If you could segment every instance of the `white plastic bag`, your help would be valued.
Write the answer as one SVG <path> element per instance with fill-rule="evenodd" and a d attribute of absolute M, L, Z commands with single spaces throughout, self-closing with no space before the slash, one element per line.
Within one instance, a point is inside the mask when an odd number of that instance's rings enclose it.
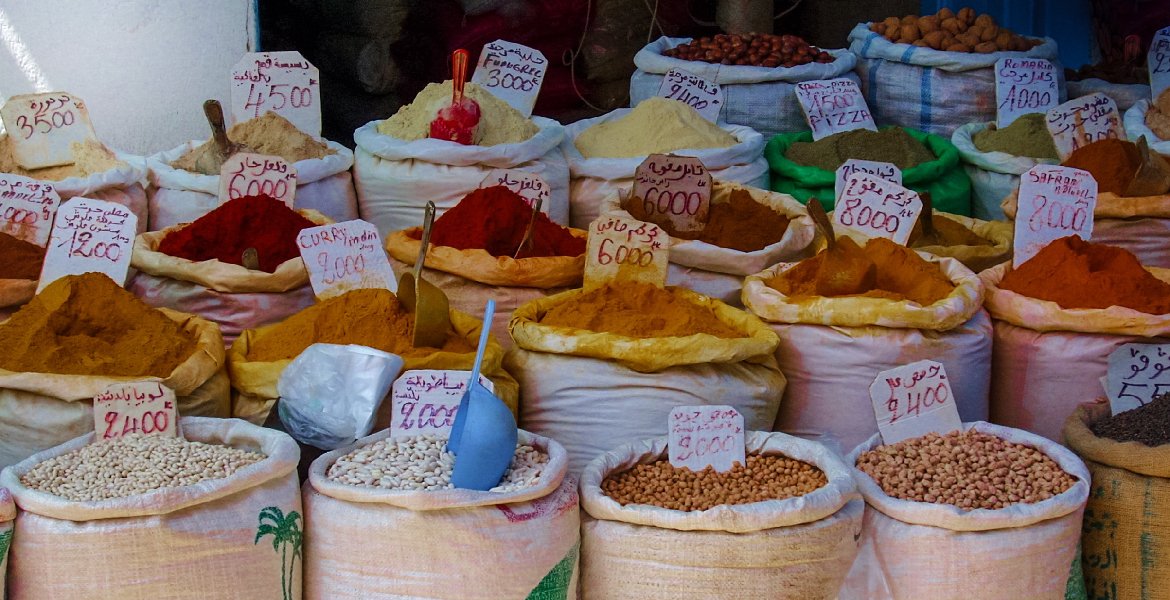
<path fill-rule="evenodd" d="M 0 600 L 5 598 L 5 586 L 6 572 L 8 568 L 8 552 L 13 538 L 14 526 L 13 522 L 16 516 L 16 507 L 11 494 L 7 488 L 0 487 Z"/>
<path fill-rule="evenodd" d="M 790 68 L 780 67 L 775 68 L 713 64 L 664 56 L 664 51 L 688 42 L 691 38 L 670 38 L 664 36 L 644 47 L 633 57 L 637 68 L 630 80 L 630 106 L 636 106 L 644 100 L 657 96 L 666 73 L 677 68 L 719 84 L 724 92 L 724 103 L 718 122 L 751 127 L 769 139 L 778 134 L 808 130 L 809 128 L 795 93 L 795 84 L 807 81 L 846 78 L 859 82 L 858 77 L 852 72 L 856 64 L 856 56 L 847 50 L 826 50 L 835 60 L 831 63 L 811 63 Z"/>
<path fill-rule="evenodd" d="M 1146 124 L 1146 116 L 1152 104 L 1148 97 L 1137 102 L 1124 113 L 1123 125 L 1129 140 L 1136 143 L 1140 138 L 1144 136 L 1151 150 L 1166 155 L 1170 155 L 1170 140 L 1164 140 L 1158 137 Z"/>
<path fill-rule="evenodd" d="M 1078 481 L 1070 490 L 1035 504 L 1016 504 L 1000 510 L 980 509 L 965 511 L 951 505 L 914 502 L 889 497 L 871 477 L 854 467 L 854 479 L 866 502 L 861 551 L 840 594 L 839 600 L 887 600 L 916 598 L 936 600 L 1063 600 L 1081 533 L 1082 518 L 1089 491 L 1089 473 L 1083 462 L 1063 446 L 1027 432 L 982 422 L 964 423 L 964 431 L 972 429 L 1041 450 Z M 850 452 L 845 462 L 853 466 L 861 454 L 882 444 L 879 433 Z"/>
<path fill-rule="evenodd" d="M 1098 78 L 1091 78 L 1079 81 L 1068 81 L 1066 85 L 1069 100 L 1089 95 L 1101 91 L 1114 100 L 1119 111 L 1126 111 L 1140 101 L 1150 99 L 1152 94 L 1150 86 L 1146 84 L 1114 84 Z"/>
<path fill-rule="evenodd" d="M 964 163 L 964 167 L 972 183 L 972 217 L 983 220 L 1008 220 L 1001 207 L 1002 201 L 1019 187 L 1021 175 L 1038 164 L 1059 164 L 1059 160 L 1015 156 L 1002 152 L 982 152 L 975 146 L 972 139 L 975 134 L 988 128 L 989 123 L 967 123 L 955 130 L 950 141 L 956 146 Z"/>

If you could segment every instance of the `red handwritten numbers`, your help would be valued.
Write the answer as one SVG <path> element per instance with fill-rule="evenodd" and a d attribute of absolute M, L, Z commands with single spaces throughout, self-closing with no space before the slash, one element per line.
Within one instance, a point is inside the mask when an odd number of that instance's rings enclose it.
<path fill-rule="evenodd" d="M 1074 99 L 1048 110 L 1046 114 L 1047 127 L 1052 136 L 1061 159 L 1067 159 L 1075 150 L 1094 142 L 1109 138 L 1126 139 L 1125 133 L 1115 101 L 1101 92 Z"/>
<path fill-rule="evenodd" d="M 25 170 L 73 163 L 76 159 L 71 148 L 72 143 L 96 138 L 87 110 L 81 99 L 64 92 L 53 92 L 13 96 L 0 109 L 0 116 L 8 133 L 14 161 Z"/>
<path fill-rule="evenodd" d="M 819 140 L 832 134 L 859 129 L 867 129 L 876 131 L 876 126 L 858 84 L 848 79 L 840 79 L 812 81 L 799 83 L 796 87 L 797 98 L 804 112 L 812 130 L 813 140 Z"/>
<path fill-rule="evenodd" d="M 1070 235 L 1076 235 L 1087 241 L 1091 237 L 1093 226 L 1093 215 L 1097 199 L 1097 183 L 1090 173 L 1084 170 L 1052 165 L 1037 165 L 1022 175 L 1019 191 L 1015 230 L 1013 265 L 1017 267 L 1031 258 L 1051 241 Z"/>
<path fill-rule="evenodd" d="M 429 433 L 448 434 L 454 423 L 461 399 L 470 377 L 470 371 L 440 370 L 412 370 L 404 373 L 394 382 L 391 392 L 392 411 L 390 427 L 393 435 L 411 436 Z M 494 384 L 486 377 L 480 374 L 480 383 L 490 391 L 494 393 Z"/>
<path fill-rule="evenodd" d="M 521 196 L 530 206 L 534 205 L 537 199 L 542 199 L 541 212 L 548 214 L 550 210 L 551 202 L 549 201 L 551 189 L 543 177 L 536 173 L 513 169 L 494 169 L 481 181 L 479 188 L 498 186 L 504 186 Z"/>
<path fill-rule="evenodd" d="M 366 221 L 354 220 L 340 223 L 304 229 L 298 234 L 297 241 L 301 256 L 309 272 L 310 282 L 319 301 L 337 296 L 353 289 L 376 288 L 397 291 L 397 284 L 376 228 Z"/>
<path fill-rule="evenodd" d="M 724 93 L 720 85 L 684 70 L 675 68 L 667 72 L 658 91 L 658 96 L 679 101 L 689 105 L 702 115 L 706 120 L 716 121 L 724 104 Z"/>
<path fill-rule="evenodd" d="M 232 68 L 231 110 L 232 122 L 237 123 L 262 116 L 270 110 L 289 120 L 302 131 L 316 137 L 320 137 L 321 125 L 319 71 L 297 51 L 284 52 L 248 53 Z"/>
<path fill-rule="evenodd" d="M 1148 54 L 1148 68 L 1152 94 L 1151 99 L 1156 100 L 1165 89 L 1170 88 L 1170 26 L 1156 32 L 1152 40 Z"/>
<path fill-rule="evenodd" d="M 917 193 L 889 181 L 883 180 L 864 172 L 857 172 L 849 177 L 833 213 L 833 220 L 836 225 L 859 232 L 868 237 L 884 237 L 904 245 L 907 241 L 923 205 Z"/>
<path fill-rule="evenodd" d="M 698 158 L 658 154 L 647 157 L 636 169 L 632 193 L 642 201 L 644 211 L 650 221 L 659 225 L 670 225 L 677 231 L 701 231 L 709 219 L 709 211 L 713 182 L 711 174 Z"/>
<path fill-rule="evenodd" d="M 178 416 L 174 391 L 158 382 L 147 381 L 111 385 L 94 399 L 95 442 L 122 437 L 131 434 L 157 434 L 166 437 L 176 437 L 178 433 Z"/>
<path fill-rule="evenodd" d="M 693 471 L 699 471 L 709 466 L 720 472 L 727 472 L 736 462 L 746 466 L 746 460 L 744 418 L 734 407 L 723 405 L 675 407 L 670 413 L 668 420 L 668 454 L 671 465 L 675 467 L 686 467 Z"/>
<path fill-rule="evenodd" d="M 52 226 L 60 201 L 59 196 L 51 183 L 17 175 L 0 173 L 0 231 L 36 245 L 44 247 L 48 242 Z"/>
<path fill-rule="evenodd" d="M 497 40 L 483 46 L 471 81 L 479 85 L 493 95 L 503 100 L 527 117 L 531 115 L 548 67 L 548 62 L 542 52 L 529 47 L 502 40 Z"/>
<path fill-rule="evenodd" d="M 997 128 L 1005 128 L 1020 116 L 1031 113 L 1044 113 L 1059 104 L 1058 76 L 1055 66 L 1049 61 L 1037 58 L 1001 58 L 996 63 Z"/>
<path fill-rule="evenodd" d="M 220 204 L 236 198 L 263 194 L 284 202 L 291 209 L 294 205 L 297 177 L 297 168 L 280 157 L 248 153 L 238 153 L 228 158 L 221 168 L 220 176 L 219 197 Z"/>
<path fill-rule="evenodd" d="M 870 388 L 870 395 L 879 430 L 884 444 L 892 444 L 903 440 L 922 436 L 930 432 L 945 433 L 960 429 L 962 424 L 957 411 L 956 402 L 944 366 L 938 362 L 923 360 L 879 373 Z"/>
<path fill-rule="evenodd" d="M 585 290 L 593 289 L 611 281 L 639 281 L 653 284 L 661 288 L 665 285 L 669 243 L 667 234 L 656 225 L 618 216 L 605 215 L 594 221 L 590 226 L 586 252 L 586 262 L 584 274 Z"/>
<path fill-rule="evenodd" d="M 37 292 L 60 277 L 91 272 L 104 273 L 120 284 L 124 283 L 128 272 L 132 251 L 132 244 L 137 228 L 137 217 L 124 206 L 111 202 L 79 197 L 75 197 L 58 209 L 48 245 Z"/>

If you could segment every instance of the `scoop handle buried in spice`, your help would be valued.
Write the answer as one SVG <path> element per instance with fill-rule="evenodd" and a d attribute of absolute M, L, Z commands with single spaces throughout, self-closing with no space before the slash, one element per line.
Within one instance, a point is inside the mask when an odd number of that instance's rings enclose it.
<path fill-rule="evenodd" d="M 242 252 L 241 261 L 241 265 L 247 269 L 255 271 L 260 269 L 258 253 L 257 249 L 253 247 L 249 247 Z"/>
<path fill-rule="evenodd" d="M 428 201 L 424 214 L 424 221 L 420 251 L 414 267 L 414 273 L 416 278 L 420 276 L 425 265 L 425 260 L 429 247 L 436 207 L 433 201 Z"/>
<path fill-rule="evenodd" d="M 837 246 L 834 229 L 832 224 L 820 201 L 815 197 L 810 197 L 806 204 L 806 208 L 808 213 L 821 233 L 826 239 L 830 251 Z"/>
<path fill-rule="evenodd" d="M 538 197 L 534 202 L 532 208 L 532 213 L 525 233 L 516 251 L 513 256 L 514 259 L 517 259 L 526 246 L 530 246 L 536 223 L 542 205 L 543 199 Z"/>
<path fill-rule="evenodd" d="M 929 192 L 921 192 L 919 196 L 923 206 L 920 218 L 922 225 L 923 238 L 932 238 L 936 237 L 933 221 L 933 205 L 931 196 Z"/>

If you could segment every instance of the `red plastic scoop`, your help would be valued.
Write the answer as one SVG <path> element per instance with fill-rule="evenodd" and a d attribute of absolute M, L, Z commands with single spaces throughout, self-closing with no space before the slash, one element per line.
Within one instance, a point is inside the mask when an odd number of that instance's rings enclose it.
<path fill-rule="evenodd" d="M 430 137 L 451 141 L 465 145 L 471 145 L 475 143 L 477 131 L 481 116 L 481 111 L 477 102 L 463 95 L 466 80 L 469 55 L 466 50 L 460 49 L 453 52 L 452 61 L 453 100 L 450 106 L 440 109 L 437 116 L 430 124 Z"/>

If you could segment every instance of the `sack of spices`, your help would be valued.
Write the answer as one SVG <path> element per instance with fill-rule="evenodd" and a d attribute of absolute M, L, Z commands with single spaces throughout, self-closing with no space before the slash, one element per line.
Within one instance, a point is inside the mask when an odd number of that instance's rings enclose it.
<path fill-rule="evenodd" d="M 571 172 L 571 222 L 574 227 L 584 229 L 599 216 L 602 203 L 607 196 L 631 188 L 636 170 L 648 155 L 661 153 L 698 157 L 714 178 L 766 189 L 768 182 L 767 165 L 761 155 L 764 145 L 763 135 L 748 127 L 737 125 L 717 125 L 707 120 L 686 103 L 658 97 L 645 100 L 632 109 L 618 109 L 602 116 L 578 121 L 566 127 L 562 148 Z"/>
<path fill-rule="evenodd" d="M 426 278 L 446 293 L 452 308 L 470 314 L 478 313 L 490 298 L 496 300 L 496 317 L 493 321 L 493 333 L 506 350 L 512 345 L 507 325 L 514 309 L 531 300 L 564 291 L 582 282 L 587 232 L 560 226 L 542 213 L 537 216 L 530 244 L 515 258 L 532 216 L 532 209 L 520 195 L 503 186 L 474 189 L 454 207 L 434 221 L 430 248 L 426 260 Z M 422 227 L 414 227 L 402 231 L 390 232 L 384 244 L 396 275 L 413 270 L 421 245 Z"/>
<path fill-rule="evenodd" d="M 471 370 L 482 325 L 480 321 L 456 310 L 450 310 L 451 329 L 442 348 L 416 347 L 412 345 L 414 316 L 403 308 L 394 293 L 384 289 L 357 289 L 316 304 L 276 324 L 244 331 L 228 349 L 227 360 L 232 389 L 232 416 L 263 424 L 278 395 L 277 384 L 284 369 L 306 348 L 314 343 L 355 344 L 398 355 L 405 360 L 404 371 L 424 369 Z M 515 411 L 518 393 L 516 381 L 502 368 L 504 351 L 494 336 L 489 339 L 481 371 L 495 385 L 495 394 Z M 378 423 L 390 422 L 382 415 L 391 412 L 390 403 L 382 403 Z"/>
<path fill-rule="evenodd" d="M 34 297 L 47 247 L 42 247 L 4 232 L 0 232 L 0 321 L 5 319 Z"/>
<path fill-rule="evenodd" d="M 524 429 L 556 439 L 568 449 L 570 473 L 577 475 L 592 458 L 617 446 L 665 434 L 668 414 L 677 405 L 731 405 L 743 415 L 747 429 L 767 430 L 774 419 L 786 383 L 772 355 L 778 340 L 760 319 L 716 300 L 681 288 L 660 289 L 646 282 L 609 283 L 588 292 L 576 289 L 526 303 L 514 311 L 510 326 L 514 345 L 505 358 L 505 366 L 521 385 L 520 424 Z"/>
<path fill-rule="evenodd" d="M 1142 407 L 1111 416 L 1110 405 L 1103 400 L 1078 406 L 1064 426 L 1064 443 L 1085 462 L 1092 479 L 1081 539 L 1085 582 L 1089 598 L 1164 598 L 1169 590 L 1159 582 L 1170 581 L 1170 566 L 1164 561 L 1150 558 L 1165 556 L 1170 535 L 1170 519 L 1165 508 L 1170 501 L 1170 441 L 1166 436 L 1166 412 L 1170 405 L 1170 397 L 1163 396 Z"/>
<path fill-rule="evenodd" d="M 723 92 L 723 106 L 718 118 L 722 122 L 749 127 L 768 137 L 778 134 L 805 130 L 809 128 L 802 109 L 796 97 L 796 84 L 807 81 L 843 78 L 860 81 L 853 72 L 857 57 L 847 50 L 817 50 L 795 36 L 756 35 L 752 37 L 768 43 L 768 51 L 781 51 L 786 45 L 795 50 L 801 48 L 817 53 L 816 59 L 789 66 L 767 63 L 768 53 L 760 53 L 764 58 L 761 64 L 725 65 L 718 61 L 688 60 L 670 52 L 680 46 L 698 45 L 700 40 L 662 37 L 644 47 L 633 57 L 637 69 L 630 78 L 630 105 L 635 106 L 649 98 L 656 97 L 667 73 L 676 68 L 718 84 Z M 714 42 L 732 46 L 738 37 L 745 54 L 751 41 L 740 36 L 716 35 Z"/>
<path fill-rule="evenodd" d="M 297 187 L 294 199 L 294 208 L 315 210 L 339 222 L 358 218 L 357 198 L 349 169 L 354 164 L 353 152 L 339 143 L 316 138 L 299 130 L 288 120 L 270 111 L 261 116 L 230 126 L 228 136 L 231 141 L 247 145 L 261 154 L 281 157 L 297 168 Z M 199 157 L 212 150 L 213 140 L 194 140 L 172 149 L 146 157 L 150 179 L 150 231 L 156 231 L 184 223 L 192 222 L 219 206 L 220 173 L 200 173 L 195 169 Z"/>
<path fill-rule="evenodd" d="M 1166 155 L 1170 155 L 1170 93 L 1163 91 L 1155 103 L 1146 98 L 1135 104 L 1124 113 L 1123 124 L 1129 141 L 1137 142 L 1141 137 L 1145 137 L 1151 150 Z"/>
<path fill-rule="evenodd" d="M 359 440 L 354 444 L 322 455 L 311 465 L 303 499 L 308 522 L 305 582 L 305 600 L 361 600 L 478 598 L 484 600 L 545 599 L 573 599 L 577 598 L 580 522 L 576 482 L 566 475 L 567 453 L 556 441 L 521 430 L 514 459 L 497 488 L 487 491 L 456 489 L 449 482 L 456 458 L 446 450 L 446 437 L 433 434 L 393 438 L 387 430 Z"/>
<path fill-rule="evenodd" d="M 230 386 L 226 370 L 223 341 L 217 325 L 196 316 L 150 307 L 100 272 L 59 278 L 0 326 L 0 466 L 8 466 L 94 429 L 92 399 L 112 384 L 128 381 L 158 381 L 175 391 L 179 415 L 226 417 L 230 415 Z"/>
<path fill-rule="evenodd" d="M 850 469 L 824 445 L 778 433 L 748 431 L 746 437 L 747 465 L 735 466 L 724 475 L 709 469 L 696 473 L 670 466 L 667 441 L 665 437 L 621 446 L 592 460 L 582 475 L 582 508 L 587 512 L 582 529 L 582 586 L 590 600 L 647 600 L 663 598 L 708 598 L 712 599 L 779 598 L 833 600 L 858 552 L 864 504 L 857 496 Z M 705 489 L 702 481 L 718 481 L 723 491 Z M 659 486 L 665 472 L 665 490 Z M 749 473 L 766 473 L 764 479 Z"/>
<path fill-rule="evenodd" d="M 137 270 L 129 290 L 150 305 L 198 315 L 219 325 L 226 345 L 230 345 L 242 331 L 277 323 L 315 303 L 315 297 L 296 242 L 300 229 L 333 223 L 331 219 L 314 210 L 291 211 L 283 202 L 264 196 L 249 196 L 232 200 L 191 223 L 139 235 L 136 239 L 131 266 Z M 260 270 L 250 270 L 242 265 L 242 252 L 248 248 L 257 249 Z"/>
<path fill-rule="evenodd" d="M 8 553 L 13 538 L 14 526 L 13 522 L 16 516 L 16 507 L 11 494 L 7 488 L 0 487 L 0 599 L 5 598 L 4 592 L 5 588 L 6 573 L 8 568 Z"/>
<path fill-rule="evenodd" d="M 968 123 L 957 129 L 951 137 L 951 142 L 958 150 L 966 172 L 971 181 L 971 216 L 984 220 L 1007 220 L 1000 203 L 1019 187 L 1021 175 L 1038 164 L 1059 164 L 1059 156 L 1046 126 L 1044 112 L 1021 116 L 1001 131 L 995 128 L 993 123 Z"/>
<path fill-rule="evenodd" d="M 852 451 L 845 461 L 853 467 L 857 487 L 866 502 L 860 552 L 839 595 L 839 600 L 890 600 L 906 598 L 993 600 L 1047 600 L 1084 598 L 1077 547 L 1091 478 L 1084 464 L 1071 451 L 1038 435 L 977 421 L 945 435 L 934 433 L 886 446 L 878 433 Z"/>
<path fill-rule="evenodd" d="M 1170 343 L 1170 270 L 1144 267 L 1135 256 L 1124 249 L 1088 242 L 1071 235 L 1052 242 L 1016 270 L 1008 262 L 979 274 L 987 290 L 985 305 L 994 320 L 990 420 L 998 424 L 1027 430 L 1058 441 L 1067 416 L 1078 404 L 1093 401 L 1103 393 L 1101 378 L 1107 374 L 1109 354 L 1125 343 Z"/>
<path fill-rule="evenodd" d="M 716 298 L 733 306 L 742 307 L 741 294 L 744 276 L 756 273 L 779 262 L 805 258 L 816 235 L 815 227 L 804 206 L 790 196 L 715 179 L 712 190 L 709 219 L 704 229 L 693 232 L 677 232 L 668 224 L 663 226 L 671 241 L 667 283 L 688 289 Z M 643 199 L 622 194 L 609 195 L 601 204 L 601 214 L 615 213 L 625 217 L 649 222 Z"/>
<path fill-rule="evenodd" d="M 569 221 L 568 168 L 559 148 L 565 129 L 555 120 L 539 117 L 526 118 L 523 114 L 474 83 L 466 84 L 465 95 L 478 103 L 482 113 L 475 145 L 464 145 L 446 140 L 429 138 L 429 126 L 439 107 L 449 105 L 452 94 L 452 83 L 430 83 L 414 100 L 388 119 L 368 123 L 353 132 L 357 146 L 354 173 L 363 218 L 377 226 L 381 237 L 422 223 L 427 201 L 435 202 L 439 214 L 455 206 L 469 193 L 477 188 L 493 169 L 513 169 L 538 174 L 550 188 L 544 203 L 546 211 L 554 222 L 566 225 Z"/>
<path fill-rule="evenodd" d="M 986 419 L 991 350 L 991 321 L 981 308 L 985 289 L 977 276 L 956 260 L 910 250 L 882 237 L 869 240 L 863 248 L 844 235 L 837 244 L 848 251 L 849 268 L 865 271 L 872 264 L 876 272 L 873 285 L 846 295 L 823 295 L 827 274 L 821 271 L 826 251 L 799 263 L 780 264 L 746 279 L 743 296 L 747 309 L 768 323 L 780 339 L 775 356 L 788 382 L 774 430 L 806 438 L 833 437 L 847 448 L 862 442 L 878 430 L 868 389 L 880 372 L 920 360 L 934 360 L 944 365 L 962 418 Z"/>
<path fill-rule="evenodd" d="M 296 443 L 286 434 L 236 420 L 182 417 L 179 423 L 182 439 L 138 434 L 95 443 L 93 432 L 39 453 L 0 472 L 0 485 L 9 487 L 19 507 L 10 568 L 10 600 L 105 600 L 111 598 L 139 598 L 251 600 L 300 600 L 304 540 L 302 511 L 296 467 L 300 456 Z M 106 483 L 117 478 L 117 488 Z"/>

